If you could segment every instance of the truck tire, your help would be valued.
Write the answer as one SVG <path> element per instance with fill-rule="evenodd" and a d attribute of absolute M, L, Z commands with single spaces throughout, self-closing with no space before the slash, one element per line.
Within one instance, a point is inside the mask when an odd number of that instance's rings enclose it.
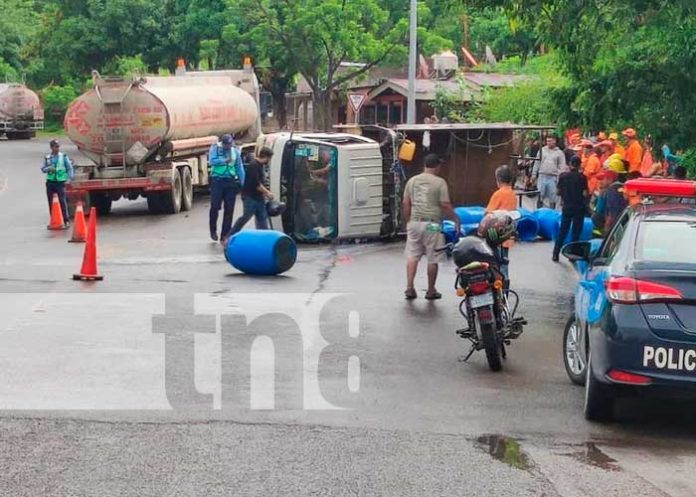
<path fill-rule="evenodd" d="M 174 176 L 171 190 L 163 193 L 163 202 L 164 212 L 170 214 L 176 214 L 181 211 L 182 203 L 182 192 L 183 188 L 181 175 L 177 173 Z"/>
<path fill-rule="evenodd" d="M 182 187 L 182 193 L 181 210 L 186 211 L 191 211 L 193 204 L 193 185 L 191 173 L 190 169 L 187 167 L 183 167 L 179 169 L 179 174 L 181 175 Z"/>
<path fill-rule="evenodd" d="M 485 323 L 487 324 L 480 323 L 481 329 L 481 334 L 488 363 L 491 370 L 496 372 L 502 370 L 501 347 L 494 325 L 490 323 Z"/>
<path fill-rule="evenodd" d="M 162 199 L 162 194 L 154 192 L 150 192 L 147 196 L 147 201 L 148 209 L 149 213 L 154 214 L 160 214 L 164 211 Z"/>
<path fill-rule="evenodd" d="M 32 138 L 35 136 L 35 132 L 31 131 L 15 131 L 11 132 L 6 132 L 8 140 L 27 140 Z"/>
<path fill-rule="evenodd" d="M 110 214 L 112 206 L 112 200 L 107 194 L 101 193 L 92 193 L 90 196 L 91 205 L 95 207 L 97 212 L 99 216 L 105 216 Z"/>

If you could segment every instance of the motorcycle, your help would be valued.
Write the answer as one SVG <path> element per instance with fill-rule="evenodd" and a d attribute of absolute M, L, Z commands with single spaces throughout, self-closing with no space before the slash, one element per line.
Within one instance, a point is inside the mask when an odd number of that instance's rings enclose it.
<path fill-rule="evenodd" d="M 467 326 L 456 331 L 457 335 L 472 342 L 471 349 L 463 359 L 464 363 L 477 351 L 484 350 L 491 370 L 499 372 L 502 368 L 502 361 L 506 358 L 508 346 L 523 333 L 527 321 L 522 317 L 515 316 L 520 300 L 519 295 L 509 288 L 509 281 L 499 267 L 507 262 L 482 239 L 476 236 L 468 236 L 460 239 L 450 250 L 457 269 L 454 287 L 457 295 L 463 298 L 459 305 L 459 311 L 464 318 Z"/>

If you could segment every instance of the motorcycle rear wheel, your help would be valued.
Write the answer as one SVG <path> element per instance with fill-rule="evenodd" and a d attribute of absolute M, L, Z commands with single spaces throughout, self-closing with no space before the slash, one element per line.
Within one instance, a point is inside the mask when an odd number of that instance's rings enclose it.
<path fill-rule="evenodd" d="M 493 324 L 489 323 L 485 324 L 481 323 L 481 334 L 488 363 L 491 370 L 496 372 L 502 370 L 501 349 L 501 345 Z"/>

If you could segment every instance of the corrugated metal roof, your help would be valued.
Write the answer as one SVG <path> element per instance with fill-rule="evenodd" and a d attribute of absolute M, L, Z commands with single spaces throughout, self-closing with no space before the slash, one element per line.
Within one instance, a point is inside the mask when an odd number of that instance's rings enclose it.
<path fill-rule="evenodd" d="M 471 72 L 465 72 L 463 76 L 466 81 L 481 87 L 487 86 L 490 87 L 502 87 L 513 86 L 518 83 L 526 81 L 530 79 L 529 77 L 522 75 L 495 73 Z"/>
<path fill-rule="evenodd" d="M 416 99 L 421 100 L 430 101 L 435 100 L 438 88 L 457 93 L 461 90 L 459 82 L 450 80 L 434 80 L 416 79 Z M 368 99 L 370 100 L 389 89 L 404 96 L 408 96 L 408 79 L 392 78 L 386 80 L 368 94 Z M 476 97 L 476 93 L 469 88 L 464 88 L 462 101 L 471 101 Z"/>
<path fill-rule="evenodd" d="M 432 124 L 405 124 L 397 125 L 395 129 L 399 131 L 446 131 L 469 130 L 484 130 L 489 129 L 496 130 L 538 129 L 555 129 L 555 126 L 547 125 L 526 125 L 516 124 L 509 122 L 501 123 L 444 123 Z"/>

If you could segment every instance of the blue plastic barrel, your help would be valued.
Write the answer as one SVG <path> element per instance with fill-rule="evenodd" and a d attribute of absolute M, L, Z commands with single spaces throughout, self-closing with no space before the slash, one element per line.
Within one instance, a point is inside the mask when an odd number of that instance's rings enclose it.
<path fill-rule="evenodd" d="M 455 223 L 449 220 L 444 220 L 442 224 L 442 230 L 444 234 L 446 243 L 455 243 L 459 238 L 456 233 L 455 228 Z"/>
<path fill-rule="evenodd" d="M 294 240 L 282 232 L 270 230 L 243 230 L 231 237 L 225 252 L 226 259 L 235 268 L 247 274 L 260 275 L 274 275 L 282 273 L 288 270 L 294 265 L 297 255 L 297 248 Z"/>
<path fill-rule="evenodd" d="M 535 241 L 539 234 L 539 223 L 538 221 L 532 212 L 526 209 L 520 208 L 518 211 L 521 217 L 517 222 L 517 230 L 520 241 Z"/>
<path fill-rule="evenodd" d="M 534 212 L 534 216 L 538 222 L 539 228 L 539 234 L 543 239 L 552 240 L 556 238 L 558 233 L 561 213 L 549 208 L 540 208 Z"/>
<path fill-rule="evenodd" d="M 462 206 L 454 208 L 455 212 L 459 218 L 462 225 L 473 224 L 478 225 L 483 218 L 485 214 L 485 207 L 479 206 Z"/>
<path fill-rule="evenodd" d="M 473 234 L 477 231 L 479 224 L 480 223 L 471 223 L 467 224 L 462 224 L 461 229 L 461 234 L 464 236 L 468 236 Z"/>
<path fill-rule="evenodd" d="M 591 239 L 594 226 L 590 217 L 586 217 L 583 224 L 583 228 L 580 235 L 579 241 L 587 241 Z M 554 242 L 558 237 L 560 230 L 560 223 L 561 221 L 559 217 L 556 229 L 553 234 L 553 238 Z M 570 230 L 564 242 L 564 244 L 570 243 L 572 236 L 572 225 Z"/>

